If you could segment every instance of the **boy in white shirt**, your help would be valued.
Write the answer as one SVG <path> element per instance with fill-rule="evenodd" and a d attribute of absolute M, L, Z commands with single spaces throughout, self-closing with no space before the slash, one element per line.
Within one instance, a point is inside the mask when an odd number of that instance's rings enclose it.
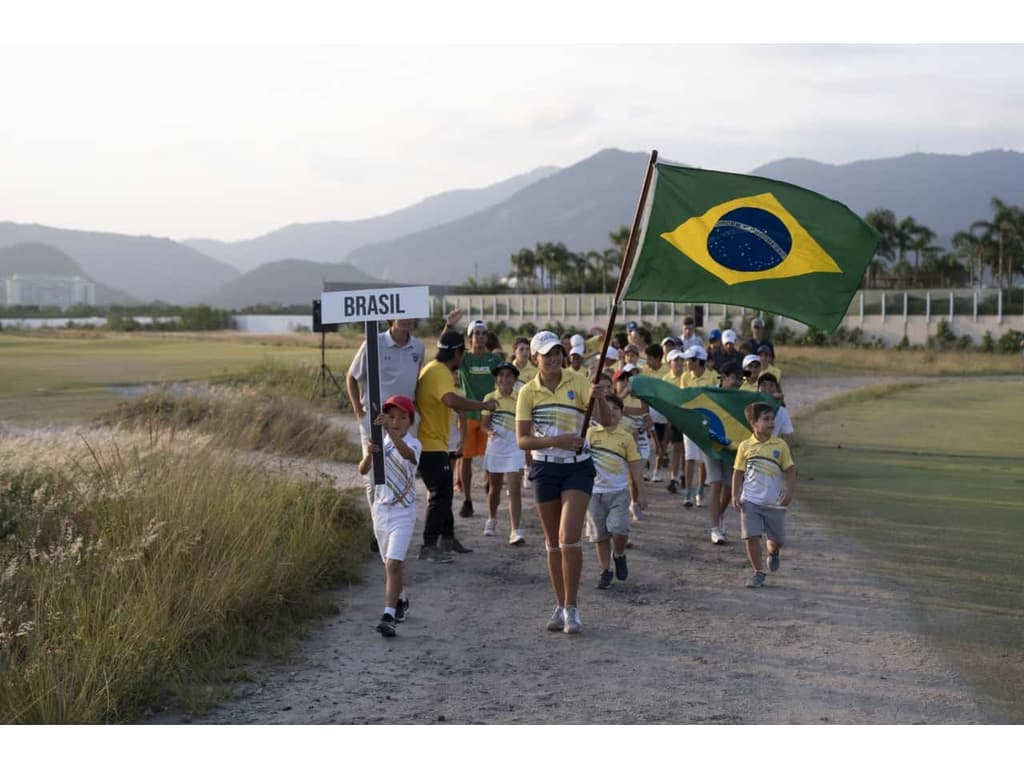
<path fill-rule="evenodd" d="M 404 589 L 404 564 L 416 521 L 415 493 L 417 468 L 422 448 L 418 439 L 409 434 L 415 415 L 415 405 L 408 397 L 397 395 L 385 400 L 378 422 L 384 429 L 383 446 L 367 442 L 365 454 L 358 466 L 359 473 L 366 475 L 372 465 L 372 454 L 383 453 L 385 484 L 374 486 L 374 500 L 371 508 L 374 532 L 386 572 L 384 612 L 376 628 L 383 637 L 396 636 L 395 624 L 404 620 L 410 604 Z"/>
<path fill-rule="evenodd" d="M 503 484 L 507 481 L 509 504 L 510 529 L 509 545 L 524 545 L 525 539 L 521 526 L 521 508 L 522 471 L 525 465 L 524 451 L 518 447 L 516 440 L 515 415 L 517 397 L 515 385 L 519 376 L 519 369 L 511 362 L 501 362 L 491 370 L 495 377 L 496 389 L 485 398 L 497 401 L 498 405 L 494 412 L 482 412 L 482 427 L 488 438 L 484 458 L 484 466 L 488 474 L 488 491 L 489 513 L 483 532 L 485 536 L 494 536 L 497 529 L 497 511 L 500 503 Z"/>

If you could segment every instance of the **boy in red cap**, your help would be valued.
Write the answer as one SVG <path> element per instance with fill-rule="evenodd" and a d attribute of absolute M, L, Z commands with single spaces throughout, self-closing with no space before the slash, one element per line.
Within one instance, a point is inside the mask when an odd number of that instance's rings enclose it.
<path fill-rule="evenodd" d="M 386 400 L 377 421 L 383 428 L 384 435 L 382 447 L 368 441 L 365 454 L 358 467 L 360 474 L 368 474 L 374 453 L 383 453 L 385 476 L 385 484 L 374 486 L 374 497 L 371 509 L 374 532 L 386 573 L 384 612 L 376 628 L 383 637 L 394 637 L 396 623 L 404 620 L 409 607 L 409 601 L 404 590 L 404 563 L 416 521 L 415 495 L 416 473 L 421 451 L 419 440 L 408 433 L 416 415 L 414 403 L 407 396 L 395 395 Z"/>

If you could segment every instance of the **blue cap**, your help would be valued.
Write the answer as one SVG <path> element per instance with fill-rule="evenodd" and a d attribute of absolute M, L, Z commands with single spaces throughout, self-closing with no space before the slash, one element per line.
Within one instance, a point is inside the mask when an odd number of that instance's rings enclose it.
<path fill-rule="evenodd" d="M 722 335 L 722 331 L 716 328 L 711 330 L 709 334 L 709 340 L 716 340 L 721 339 Z"/>
<path fill-rule="evenodd" d="M 629 321 L 626 325 L 627 331 L 632 331 L 638 328 L 638 324 L 634 321 Z"/>

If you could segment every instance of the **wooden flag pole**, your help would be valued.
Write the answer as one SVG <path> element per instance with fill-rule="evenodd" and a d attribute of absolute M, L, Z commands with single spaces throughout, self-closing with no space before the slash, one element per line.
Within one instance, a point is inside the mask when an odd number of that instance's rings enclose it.
<path fill-rule="evenodd" d="M 637 246 L 638 232 L 658 154 L 657 150 L 652 150 L 641 193 L 636 210 L 618 279 L 615 293 L 597 365 L 592 384 L 596 384 L 599 380 L 605 361 L 608 348 L 616 319 L 618 306 L 628 272 Z M 590 424 L 594 405 L 594 399 L 590 398 L 583 423 L 581 437 L 585 437 Z"/>

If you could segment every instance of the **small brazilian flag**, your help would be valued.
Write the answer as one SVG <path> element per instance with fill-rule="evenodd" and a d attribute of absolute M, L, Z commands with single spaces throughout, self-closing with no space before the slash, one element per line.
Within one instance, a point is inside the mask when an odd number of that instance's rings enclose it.
<path fill-rule="evenodd" d="M 711 458 L 732 460 L 740 442 L 751 436 L 751 429 L 743 411 L 751 402 L 766 402 L 776 411 L 780 402 L 767 394 L 756 392 L 705 387 L 680 388 L 667 381 L 655 377 L 636 375 L 629 380 L 632 394 L 659 412 L 678 430 L 692 439 Z"/>
<path fill-rule="evenodd" d="M 621 298 L 689 303 L 717 302 L 760 309 L 790 317 L 822 330 L 833 331 L 840 324 L 876 248 L 880 235 L 842 204 L 805 189 L 765 178 L 695 169 L 657 162 L 642 213 L 637 248 Z"/>

